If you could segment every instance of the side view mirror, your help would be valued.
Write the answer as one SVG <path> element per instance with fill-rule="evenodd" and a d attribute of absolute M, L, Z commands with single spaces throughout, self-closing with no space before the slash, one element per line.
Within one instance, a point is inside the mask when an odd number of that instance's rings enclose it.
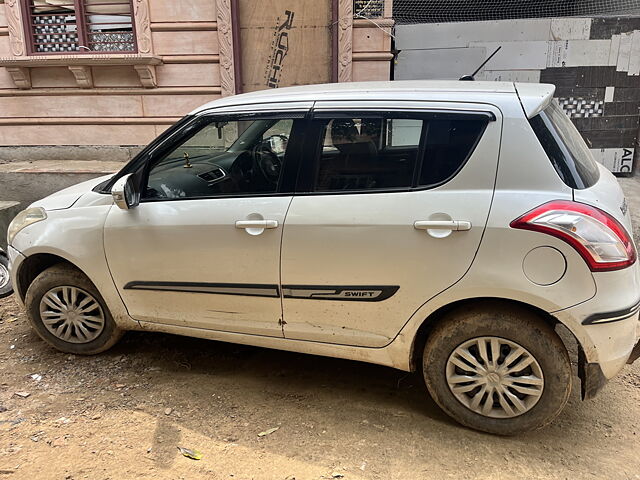
<path fill-rule="evenodd" d="M 120 209 L 127 210 L 136 207 L 140 201 L 140 192 L 135 180 L 135 176 L 132 174 L 128 174 L 118 179 L 114 184 L 111 190 L 111 193 L 115 203 Z"/>

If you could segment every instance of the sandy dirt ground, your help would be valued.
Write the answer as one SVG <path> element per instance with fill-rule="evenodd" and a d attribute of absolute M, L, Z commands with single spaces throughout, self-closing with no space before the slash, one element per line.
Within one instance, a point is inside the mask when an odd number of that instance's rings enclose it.
<path fill-rule="evenodd" d="M 420 376 L 372 365 L 159 334 L 130 333 L 112 350 L 96 357 L 78 357 L 56 352 L 38 339 L 11 298 L 0 301 L 0 479 L 120 480 L 125 479 L 242 479 L 289 480 L 345 478 L 354 479 L 640 479 L 640 362 L 623 370 L 593 401 L 580 402 L 578 379 L 567 408 L 550 427 L 514 438 L 495 437 L 462 428 L 446 417 L 430 398 Z M 640 180 L 623 181 L 634 211 L 640 214 Z M 203 453 L 200 461 L 183 457 L 176 447 L 195 449 Z M 263 437 L 258 434 L 278 428 Z"/>

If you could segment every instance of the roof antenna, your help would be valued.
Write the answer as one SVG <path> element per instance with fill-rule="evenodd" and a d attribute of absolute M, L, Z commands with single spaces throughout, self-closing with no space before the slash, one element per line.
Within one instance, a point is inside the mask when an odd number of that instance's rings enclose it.
<path fill-rule="evenodd" d="M 496 54 L 496 53 L 503 47 L 499 46 L 498 47 L 480 66 L 470 75 L 465 75 L 463 76 L 458 80 L 463 81 L 473 81 L 475 80 L 475 76 Z"/>

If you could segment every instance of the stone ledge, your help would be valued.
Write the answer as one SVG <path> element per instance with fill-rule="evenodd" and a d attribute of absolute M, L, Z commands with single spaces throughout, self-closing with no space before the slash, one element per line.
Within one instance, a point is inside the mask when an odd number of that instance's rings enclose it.
<path fill-rule="evenodd" d="M 102 161 L 64 160 L 40 160 L 32 162 L 25 162 L 17 161 L 0 164 L 0 174 L 9 174 L 13 173 L 28 174 L 74 173 L 81 174 L 98 174 L 102 175 L 107 174 L 114 173 L 121 169 L 125 164 L 124 162 Z"/>
<path fill-rule="evenodd" d="M 127 145 L 123 146 L 109 145 L 38 145 L 28 146 L 22 145 L 20 146 L 0 146 L 0 164 L 11 162 L 25 162 L 56 161 L 65 162 L 73 160 L 78 161 L 107 161 L 124 164 L 129 161 L 143 149 L 145 145 Z"/>
<path fill-rule="evenodd" d="M 14 162 L 0 165 L 4 169 L 0 173 L 0 190 L 4 199 L 9 199 L 21 203 L 21 208 L 25 208 L 32 203 L 56 192 L 73 185 L 112 173 L 122 167 L 124 163 L 115 162 L 111 165 L 107 162 L 75 161 L 77 162 L 65 161 L 52 162 L 43 160 L 34 162 Z M 0 230 L 0 237 L 5 234 Z"/>
<path fill-rule="evenodd" d="M 6 68 L 16 86 L 21 89 L 32 89 L 31 74 L 31 68 L 52 67 L 66 67 L 72 72 L 79 88 L 89 89 L 94 87 L 91 66 L 106 66 L 121 65 L 132 66 L 138 74 L 141 85 L 146 88 L 157 88 L 155 65 L 163 64 L 161 57 L 148 55 L 126 54 L 111 54 L 107 55 L 91 54 L 84 55 L 37 55 L 22 57 L 0 57 L 0 66 Z"/>

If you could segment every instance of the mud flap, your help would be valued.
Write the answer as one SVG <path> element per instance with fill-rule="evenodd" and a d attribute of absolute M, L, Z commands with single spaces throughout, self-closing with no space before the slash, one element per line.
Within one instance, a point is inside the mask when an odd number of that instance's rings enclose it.
<path fill-rule="evenodd" d="M 585 354 L 580 347 L 578 357 L 578 374 L 581 381 L 581 394 L 582 400 L 588 400 L 594 398 L 601 389 L 606 384 L 607 380 L 604 375 L 599 364 L 595 363 L 587 363 Z"/>

